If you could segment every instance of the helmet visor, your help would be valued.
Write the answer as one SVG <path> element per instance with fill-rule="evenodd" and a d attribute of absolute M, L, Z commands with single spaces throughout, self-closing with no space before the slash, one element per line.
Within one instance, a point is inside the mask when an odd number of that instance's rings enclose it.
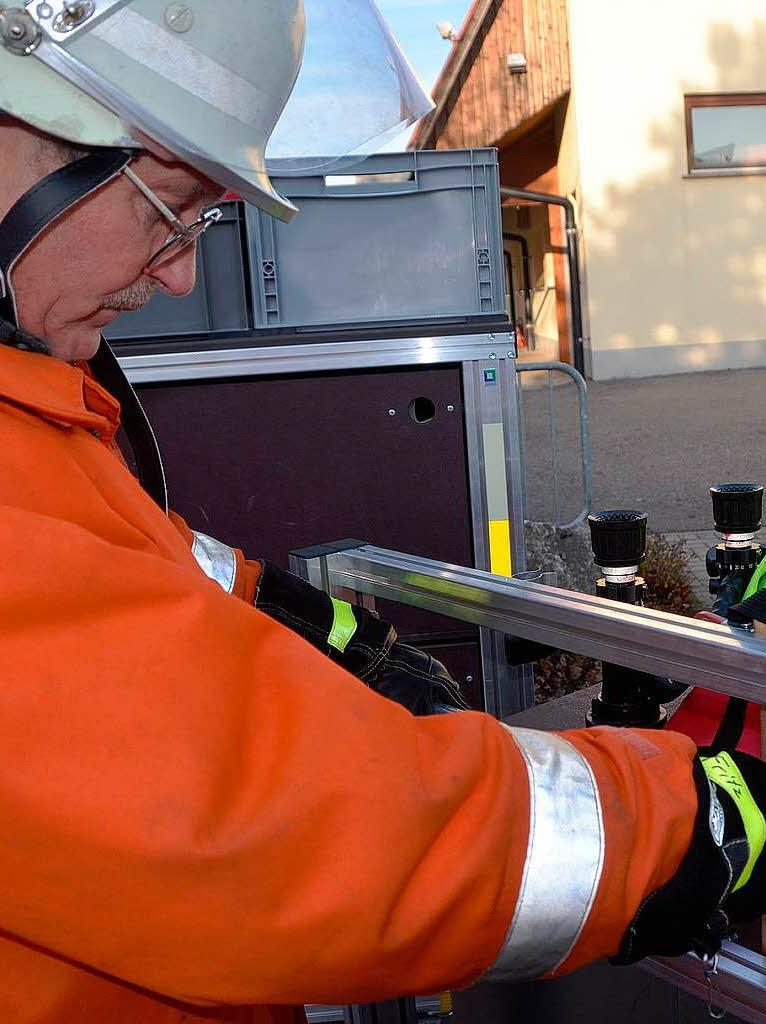
<path fill-rule="evenodd" d="M 265 152 L 269 171 L 281 175 L 304 175 L 336 169 L 378 150 L 433 109 L 433 104 L 373 0 L 304 0 L 307 35 L 303 62 L 296 85 Z"/>

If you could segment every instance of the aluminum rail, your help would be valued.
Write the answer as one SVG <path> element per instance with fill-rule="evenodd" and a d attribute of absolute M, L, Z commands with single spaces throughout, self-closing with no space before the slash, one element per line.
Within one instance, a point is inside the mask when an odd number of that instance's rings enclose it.
<path fill-rule="evenodd" d="M 718 959 L 718 969 L 711 988 L 705 977 L 703 963 L 694 954 L 674 959 L 651 958 L 640 962 L 641 966 L 660 979 L 695 995 L 705 1001 L 714 1019 L 720 1019 L 725 1011 L 750 1024 L 763 1024 L 766 1020 L 766 957 L 727 940 Z"/>
<path fill-rule="evenodd" d="M 307 342 L 242 347 L 242 338 L 219 337 L 212 347 L 197 351 L 189 347 L 180 351 L 128 353 L 118 350 L 120 364 L 132 384 L 156 383 L 169 381 L 208 380 L 213 378 L 308 373 L 363 368 L 402 366 L 413 367 L 496 359 L 498 351 L 510 347 L 511 337 L 499 330 L 484 334 L 427 336 L 381 339 L 364 338 L 342 341 Z"/>
<path fill-rule="evenodd" d="M 483 571 L 435 561 L 366 545 L 322 554 L 312 575 L 300 574 L 325 584 L 325 589 L 351 591 L 427 609 L 454 618 L 591 657 L 766 704 L 766 640 L 730 627 L 686 618 L 522 580 L 500 577 Z"/>

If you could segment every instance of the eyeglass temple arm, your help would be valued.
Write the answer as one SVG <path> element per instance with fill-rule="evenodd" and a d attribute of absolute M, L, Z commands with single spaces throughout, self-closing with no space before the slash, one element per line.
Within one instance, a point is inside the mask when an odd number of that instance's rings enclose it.
<path fill-rule="evenodd" d="M 152 205 L 160 211 L 179 233 L 185 234 L 187 229 L 181 220 L 164 204 L 160 198 L 153 193 L 135 173 L 131 170 L 129 166 L 124 166 L 121 172 L 136 186 Z"/>

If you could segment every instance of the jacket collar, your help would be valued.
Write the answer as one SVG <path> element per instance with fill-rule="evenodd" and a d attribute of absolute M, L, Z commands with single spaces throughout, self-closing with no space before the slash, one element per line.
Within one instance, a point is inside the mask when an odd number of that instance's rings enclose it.
<path fill-rule="evenodd" d="M 86 364 L 72 365 L 49 356 L 0 345 L 0 401 L 8 401 L 60 426 L 80 427 L 100 434 L 105 441 L 111 440 L 119 426 L 120 404 L 100 385 L 91 376 Z"/>

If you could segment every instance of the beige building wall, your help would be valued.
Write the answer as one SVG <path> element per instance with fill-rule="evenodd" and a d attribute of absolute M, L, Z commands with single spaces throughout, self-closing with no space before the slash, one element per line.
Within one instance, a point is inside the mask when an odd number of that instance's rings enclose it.
<path fill-rule="evenodd" d="M 766 175 L 726 177 L 687 177 L 684 93 L 766 91 L 766 5 L 763 0 L 740 0 L 724 5 L 718 0 L 646 0 L 640 6 L 626 0 L 570 0 L 573 101 L 571 130 L 576 131 L 579 174 L 569 164 L 562 192 L 574 190 L 580 209 L 592 374 L 598 379 L 766 365 Z"/>

